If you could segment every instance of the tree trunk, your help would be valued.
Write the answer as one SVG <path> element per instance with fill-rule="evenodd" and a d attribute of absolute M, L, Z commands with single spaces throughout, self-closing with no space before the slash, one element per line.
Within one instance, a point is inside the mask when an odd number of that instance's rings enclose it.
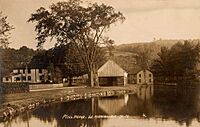
<path fill-rule="evenodd" d="M 94 76 L 95 86 L 98 87 L 99 87 L 99 83 L 98 74 L 97 70 L 94 71 Z"/>
<path fill-rule="evenodd" d="M 94 87 L 94 74 L 92 70 L 90 72 L 90 83 L 91 87 Z"/>
<path fill-rule="evenodd" d="M 97 69 L 93 66 L 92 66 L 90 70 L 89 76 L 90 78 L 90 83 L 91 87 L 97 86 L 98 87 L 99 86 L 98 75 Z"/>

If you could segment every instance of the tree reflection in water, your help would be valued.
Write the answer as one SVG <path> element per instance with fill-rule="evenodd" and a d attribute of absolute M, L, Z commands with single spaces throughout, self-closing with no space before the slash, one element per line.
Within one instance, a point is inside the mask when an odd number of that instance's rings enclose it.
<path fill-rule="evenodd" d="M 78 115 L 83 115 L 87 117 L 91 115 L 127 115 L 134 116 L 137 120 L 144 119 L 154 119 L 156 122 L 157 118 L 158 118 L 164 121 L 171 120 L 178 122 L 180 126 L 181 125 L 186 124 L 186 126 L 190 126 L 193 120 L 196 119 L 200 123 L 200 111 L 199 88 L 191 88 L 193 89 L 177 87 L 179 88 L 171 88 L 173 87 L 168 88 L 157 86 L 143 86 L 138 90 L 137 94 L 134 94 L 117 97 L 93 98 L 93 99 L 73 101 L 47 105 L 35 110 L 35 111 L 20 116 L 21 122 L 27 123 L 27 127 L 30 119 L 31 122 L 32 118 L 37 118 L 42 122 L 48 123 L 52 125 L 54 124 L 59 127 L 102 127 L 106 121 L 109 121 L 109 119 L 96 119 L 98 118 L 90 119 L 62 119 L 63 115 L 67 115 L 71 116 Z M 13 120 L 9 122 L 11 126 L 13 122 L 20 122 Z"/>
<path fill-rule="evenodd" d="M 46 106 L 43 107 L 36 110 L 32 113 L 33 116 L 38 118 L 43 121 L 50 122 L 54 122 L 52 121 L 56 120 L 57 126 L 60 127 L 82 127 L 80 126 L 87 127 L 100 127 L 101 122 L 100 119 L 62 119 L 63 115 L 67 115 L 71 116 L 78 115 L 87 117 L 90 115 L 94 115 L 99 112 L 96 109 L 95 100 L 93 99 L 89 99 L 91 100 L 82 100 L 69 102 L 63 103 L 53 104 Z"/>

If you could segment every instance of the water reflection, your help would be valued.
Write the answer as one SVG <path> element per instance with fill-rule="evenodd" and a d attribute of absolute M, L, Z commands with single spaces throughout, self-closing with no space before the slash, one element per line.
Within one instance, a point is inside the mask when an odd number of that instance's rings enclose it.
<path fill-rule="evenodd" d="M 144 86 L 139 89 L 136 94 L 127 95 L 118 97 L 99 98 L 84 100 L 80 100 L 71 102 L 54 104 L 47 105 L 40 108 L 32 112 L 28 112 L 10 121 L 0 124 L 0 126 L 10 127 L 11 126 L 21 127 L 38 126 L 49 127 L 53 126 L 62 127 L 108 127 L 115 126 L 122 127 L 127 126 L 148 127 L 150 126 L 155 127 L 159 127 L 164 126 L 169 127 L 173 126 L 174 127 L 186 126 L 195 127 L 200 126 L 200 103 L 199 88 L 180 88 L 182 87 L 173 88 L 175 87 L 165 88 L 162 87 L 154 85 L 156 86 Z M 62 119 L 63 115 L 67 115 L 71 116 L 76 115 L 85 115 L 86 117 L 92 115 L 127 115 L 132 116 L 135 118 L 125 119 L 117 119 L 119 118 L 111 119 L 95 119 Z"/>

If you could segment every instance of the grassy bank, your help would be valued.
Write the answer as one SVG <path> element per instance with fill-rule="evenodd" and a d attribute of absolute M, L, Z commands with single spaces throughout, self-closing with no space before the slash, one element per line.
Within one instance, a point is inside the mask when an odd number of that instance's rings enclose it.
<path fill-rule="evenodd" d="M 125 87 L 103 87 L 93 88 L 87 87 L 83 88 L 71 88 L 69 87 L 61 89 L 45 91 L 32 92 L 28 93 L 20 93 L 5 95 L 1 96 L 0 116 L 0 122 L 1 122 L 16 116 L 19 114 L 24 112 L 28 110 L 32 110 L 46 104 L 51 103 L 63 102 L 89 98 L 94 97 L 99 97 L 110 96 L 119 95 L 132 92 L 135 93 L 138 87 L 134 86 L 127 86 Z"/>

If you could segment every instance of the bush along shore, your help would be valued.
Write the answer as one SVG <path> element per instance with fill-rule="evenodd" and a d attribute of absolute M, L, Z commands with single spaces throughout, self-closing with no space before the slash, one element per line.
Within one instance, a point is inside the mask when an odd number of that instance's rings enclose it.
<path fill-rule="evenodd" d="M 11 104 L 9 103 L 7 103 L 0 107 L 0 122 L 4 122 L 5 121 L 13 118 L 24 112 L 25 112 L 29 110 L 33 110 L 40 107 L 41 106 L 52 103 L 65 102 L 77 100 L 82 99 L 86 99 L 98 97 L 105 97 L 114 96 L 118 96 L 130 93 L 136 93 L 137 89 L 136 87 L 119 87 L 115 88 L 107 88 L 109 89 L 103 88 L 105 89 L 97 88 L 88 88 L 91 90 L 85 90 L 87 92 L 84 92 L 84 88 L 81 92 L 77 93 L 78 92 L 71 92 L 66 94 L 62 94 L 58 96 L 58 95 L 50 97 L 49 98 L 45 97 L 35 100 L 35 99 L 28 102 L 28 103 L 19 104 L 16 102 L 15 104 L 15 102 Z M 87 89 L 86 87 L 85 89 Z M 50 90 L 49 92 L 51 92 Z M 28 92 L 27 94 L 29 94 Z"/>
<path fill-rule="evenodd" d="M 18 82 L 14 83 L 0 83 L 0 93 L 5 94 L 20 93 L 29 92 L 29 83 L 25 82 L 21 83 L 16 83 Z"/>

